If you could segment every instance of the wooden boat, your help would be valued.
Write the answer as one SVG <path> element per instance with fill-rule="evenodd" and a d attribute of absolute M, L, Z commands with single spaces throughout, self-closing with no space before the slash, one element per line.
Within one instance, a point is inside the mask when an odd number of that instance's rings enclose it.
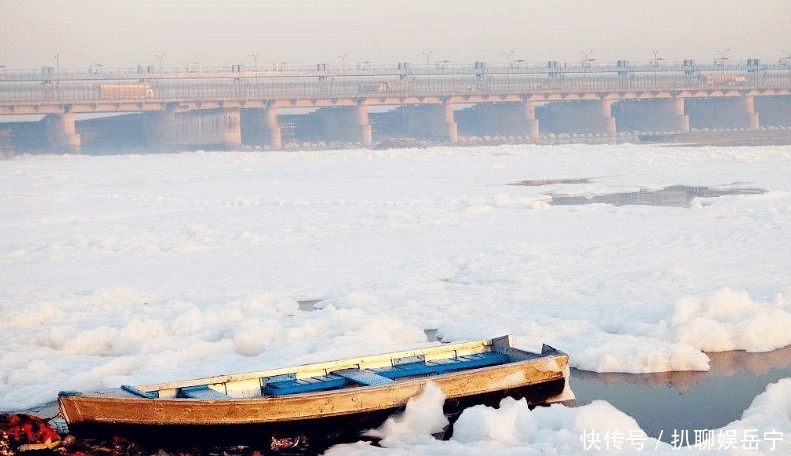
<path fill-rule="evenodd" d="M 157 384 L 130 386 L 93 392 L 60 392 L 58 399 L 61 413 L 72 433 L 81 434 L 134 432 L 132 436 L 176 438 L 180 435 L 208 437 L 212 435 L 228 436 L 231 429 L 245 429 L 248 435 L 288 434 L 313 429 L 328 432 L 323 424 L 327 420 L 340 419 L 343 428 L 352 429 L 356 422 L 367 428 L 375 427 L 392 412 L 401 408 L 430 381 L 439 386 L 446 397 L 445 410 L 449 413 L 466 406 L 510 395 L 525 397 L 533 404 L 567 401 L 574 398 L 568 386 L 569 367 L 567 354 L 546 345 L 537 353 L 512 348 L 510 335 L 494 339 L 441 345 L 407 351 L 255 372 Z M 252 426 L 267 426 L 268 434 Z M 218 432 L 204 433 L 210 429 Z"/>

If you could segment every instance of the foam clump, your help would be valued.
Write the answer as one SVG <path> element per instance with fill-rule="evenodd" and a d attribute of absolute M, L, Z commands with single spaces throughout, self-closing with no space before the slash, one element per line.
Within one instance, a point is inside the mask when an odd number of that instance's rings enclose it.
<path fill-rule="evenodd" d="M 445 396 L 441 389 L 433 382 L 427 382 L 419 394 L 411 398 L 407 403 L 404 412 L 390 417 L 379 428 L 367 432 L 366 435 L 374 437 L 381 438 L 380 444 L 385 447 L 396 446 L 414 439 L 423 440 L 433 434 L 441 432 L 449 423 L 443 412 L 443 405 L 445 401 Z"/>
<path fill-rule="evenodd" d="M 725 288 L 717 291 L 711 296 L 706 298 L 685 297 L 678 300 L 673 314 L 672 321 L 678 342 L 690 345 L 700 350 L 714 352 L 734 350 L 744 350 L 750 352 L 763 352 L 784 347 L 791 344 L 791 334 L 788 330 L 791 326 L 791 312 L 780 294 L 774 303 L 756 302 L 744 291 Z"/>
<path fill-rule="evenodd" d="M 583 406 L 570 408 L 557 404 L 530 410 L 525 400 L 503 399 L 497 408 L 480 405 L 466 409 L 455 423 L 452 437 L 446 441 L 425 438 L 405 444 L 384 444 L 378 447 L 366 442 L 334 446 L 327 451 L 326 455 L 401 455 L 414 454 L 448 456 L 478 454 L 490 456 L 543 455 L 568 456 L 591 455 L 630 455 L 649 454 L 661 456 L 712 454 L 723 456 L 786 454 L 791 453 L 791 439 L 786 438 L 791 432 L 791 379 L 784 379 L 768 386 L 765 392 L 758 396 L 744 413 L 742 418 L 718 429 L 702 429 L 696 434 L 693 429 L 687 433 L 678 430 L 676 437 L 669 436 L 669 441 L 660 441 L 647 435 L 635 420 L 605 401 L 595 401 Z"/>

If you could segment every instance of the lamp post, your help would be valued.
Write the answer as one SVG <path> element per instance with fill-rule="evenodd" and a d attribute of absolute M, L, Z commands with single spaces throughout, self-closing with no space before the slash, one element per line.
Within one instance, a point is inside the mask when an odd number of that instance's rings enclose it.
<path fill-rule="evenodd" d="M 653 53 L 653 57 L 651 60 L 651 65 L 653 69 L 653 74 L 654 84 L 656 87 L 657 83 L 657 68 L 659 64 L 659 62 L 663 60 L 663 58 L 659 56 L 659 51 L 654 49 Z"/>
<path fill-rule="evenodd" d="M 60 68 L 59 62 L 59 58 L 60 54 L 58 52 L 54 57 L 56 64 L 56 84 L 60 83 L 59 82 L 59 66 Z"/>
<path fill-rule="evenodd" d="M 163 59 L 166 54 L 167 53 L 160 53 L 154 55 L 158 60 L 158 65 L 159 71 L 161 74 L 163 69 L 162 67 L 162 63 Z"/>
<path fill-rule="evenodd" d="M 721 56 L 715 59 L 715 60 L 721 68 L 722 73 L 726 72 L 725 71 L 725 61 L 728 60 L 727 54 L 730 50 L 731 49 L 727 49 L 723 51 L 719 50 L 715 51 Z"/>
<path fill-rule="evenodd" d="M 505 52 L 501 52 L 502 55 L 506 57 L 506 62 L 509 68 L 511 65 L 511 59 L 515 51 L 511 50 Z"/>
<path fill-rule="evenodd" d="M 248 57 L 253 59 L 254 63 L 254 71 L 257 72 L 258 70 L 258 58 L 261 56 L 258 54 L 250 54 Z"/>
<path fill-rule="evenodd" d="M 338 55 L 337 58 L 341 59 L 341 63 L 342 73 L 345 73 L 345 61 L 348 54 L 344 52 L 344 53 Z"/>
<path fill-rule="evenodd" d="M 581 63 L 582 67 L 588 68 L 591 66 L 591 62 L 595 60 L 595 58 L 589 56 L 595 51 L 591 50 L 588 50 L 590 51 L 581 51 L 580 54 L 582 57 Z"/>
<path fill-rule="evenodd" d="M 423 55 L 425 56 L 426 62 L 427 67 L 430 66 L 430 60 L 432 53 L 433 55 L 433 50 L 429 50 L 431 51 L 422 52 Z"/>
<path fill-rule="evenodd" d="M 581 65 L 583 69 L 583 76 L 582 74 L 583 81 L 583 85 L 587 88 L 587 68 L 591 68 L 591 62 L 595 60 L 595 58 L 591 57 L 593 50 L 587 51 L 581 51 L 580 54 L 582 56 Z"/>
<path fill-rule="evenodd" d="M 785 51 L 786 50 L 782 51 L 783 55 L 783 57 L 779 60 L 780 64 L 786 66 L 788 71 L 789 80 L 791 80 L 791 52 Z"/>

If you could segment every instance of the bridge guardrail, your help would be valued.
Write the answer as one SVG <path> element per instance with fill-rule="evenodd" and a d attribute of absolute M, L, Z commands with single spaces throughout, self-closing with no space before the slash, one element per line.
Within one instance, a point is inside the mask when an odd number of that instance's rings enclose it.
<path fill-rule="evenodd" d="M 24 81 L 0 82 L 0 103 L 32 103 L 55 102 L 69 103 L 113 101 L 173 101 L 211 99 L 221 100 L 314 98 L 339 97 L 426 96 L 443 96 L 500 94 L 565 93 L 579 91 L 623 91 L 632 90 L 657 91 L 742 89 L 753 88 L 791 88 L 791 72 L 716 72 L 603 73 L 511 74 L 488 74 L 484 77 L 464 75 L 422 76 L 416 75 L 406 76 L 389 74 L 385 77 L 330 77 L 313 78 L 295 77 L 257 78 L 240 77 L 232 79 L 215 78 L 94 80 Z M 117 95 L 107 95 L 114 92 L 107 87 L 124 87 L 132 91 L 119 91 Z"/>

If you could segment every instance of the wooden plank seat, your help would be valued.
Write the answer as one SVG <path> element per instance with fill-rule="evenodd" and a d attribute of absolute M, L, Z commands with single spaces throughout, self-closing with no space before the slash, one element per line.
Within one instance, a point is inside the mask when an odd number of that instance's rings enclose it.
<path fill-rule="evenodd" d="M 297 379 L 295 374 L 287 374 L 274 377 L 262 378 L 262 394 L 273 396 L 280 396 L 323 390 L 328 390 L 342 388 L 348 383 L 347 379 L 339 376 L 330 374 L 325 376 L 310 377 Z"/>
<path fill-rule="evenodd" d="M 212 389 L 207 385 L 196 385 L 194 386 L 184 387 L 180 389 L 180 395 L 185 398 L 206 399 L 229 399 L 232 397 L 213 389 Z"/>
<path fill-rule="evenodd" d="M 410 376 L 440 374 L 453 371 L 484 367 L 504 364 L 510 361 L 509 357 L 506 354 L 497 352 L 484 352 L 480 353 L 424 362 L 418 362 L 403 364 L 385 368 L 373 369 L 379 375 L 387 378 L 394 379 Z"/>

